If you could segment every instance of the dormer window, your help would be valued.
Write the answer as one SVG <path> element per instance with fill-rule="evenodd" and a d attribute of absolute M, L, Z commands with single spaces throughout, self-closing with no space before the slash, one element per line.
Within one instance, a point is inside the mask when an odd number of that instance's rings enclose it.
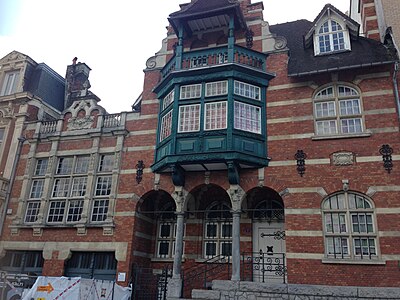
<path fill-rule="evenodd" d="M 323 22 L 317 29 L 315 33 L 314 46 L 315 54 L 317 55 L 326 54 L 338 51 L 350 50 L 349 34 L 345 26 L 342 25 L 338 22 L 332 19 L 328 19 Z"/>
<path fill-rule="evenodd" d="M 19 71 L 12 71 L 14 72 L 9 72 L 5 73 L 5 75 L 0 92 L 0 96 L 4 96 L 12 94 L 16 92 L 19 78 Z"/>

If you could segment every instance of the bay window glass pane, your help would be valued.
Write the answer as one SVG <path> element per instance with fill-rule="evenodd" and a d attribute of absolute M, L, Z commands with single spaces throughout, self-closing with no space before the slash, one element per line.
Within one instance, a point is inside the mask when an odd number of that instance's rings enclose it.
<path fill-rule="evenodd" d="M 220 81 L 216 82 L 206 83 L 206 97 L 216 96 L 221 95 L 226 95 L 227 93 L 228 81 Z"/>
<path fill-rule="evenodd" d="M 260 100 L 260 88 L 256 86 L 242 82 L 238 81 L 234 81 L 234 94 L 242 96 L 248 98 L 256 100 Z"/>
<path fill-rule="evenodd" d="M 161 123 L 160 136 L 160 142 L 162 141 L 171 135 L 172 131 L 172 115 L 173 109 L 166 114 L 166 115 L 162 117 Z"/>
<path fill-rule="evenodd" d="M 240 102 L 235 101 L 234 106 L 234 128 L 237 129 L 260 134 L 261 132 L 261 108 Z"/>
<path fill-rule="evenodd" d="M 225 129 L 227 126 L 227 102 L 217 102 L 213 103 L 206 103 L 205 108 L 205 130 L 210 130 Z"/>
<path fill-rule="evenodd" d="M 200 105 L 196 104 L 197 105 L 192 105 L 180 106 L 179 109 L 179 124 L 178 131 L 179 133 L 186 132 L 190 132 L 199 131 L 200 127 Z"/>
<path fill-rule="evenodd" d="M 195 84 L 193 85 L 189 85 L 181 86 L 180 91 L 180 99 L 187 99 L 200 98 L 201 94 L 201 84 Z"/>
<path fill-rule="evenodd" d="M 163 109 L 167 108 L 174 100 L 174 96 L 175 96 L 174 90 L 172 90 L 165 98 L 164 96 L 163 103 Z"/>

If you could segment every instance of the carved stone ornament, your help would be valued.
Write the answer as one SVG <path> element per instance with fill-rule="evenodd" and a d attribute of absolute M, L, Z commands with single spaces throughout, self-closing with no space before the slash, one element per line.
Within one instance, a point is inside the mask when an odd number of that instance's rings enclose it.
<path fill-rule="evenodd" d="M 88 129 L 92 128 L 94 121 L 94 117 L 92 116 L 89 116 L 81 118 L 75 117 L 68 120 L 68 130 L 75 130 Z"/>
<path fill-rule="evenodd" d="M 344 166 L 353 165 L 354 163 L 354 154 L 350 152 L 337 152 L 332 155 L 332 164 L 338 166 Z"/>
<path fill-rule="evenodd" d="M 157 56 L 153 56 L 149 58 L 146 62 L 146 67 L 149 69 L 153 69 L 157 66 L 156 57 Z"/>
<path fill-rule="evenodd" d="M 285 37 L 276 37 L 275 39 L 275 43 L 274 47 L 276 50 L 280 50 L 286 48 L 287 44 L 287 41 Z"/>

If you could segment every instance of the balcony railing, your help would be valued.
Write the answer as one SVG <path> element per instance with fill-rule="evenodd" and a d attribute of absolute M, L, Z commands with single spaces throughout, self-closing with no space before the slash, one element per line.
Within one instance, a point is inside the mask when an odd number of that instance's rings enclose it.
<path fill-rule="evenodd" d="M 243 65 L 260 70 L 265 72 L 266 60 L 266 55 L 237 45 L 235 45 L 233 51 L 233 59 L 229 59 L 228 51 L 228 47 L 218 47 L 196 51 L 184 52 L 181 59 L 181 66 L 179 70 L 186 70 L 209 66 L 224 65 L 222 64 L 233 63 Z M 163 78 L 172 72 L 178 70 L 176 60 L 179 59 L 175 56 L 164 67 L 161 72 Z"/>
<path fill-rule="evenodd" d="M 110 114 L 108 115 L 104 115 L 103 118 L 103 128 L 113 128 L 121 126 L 121 114 Z"/>
<path fill-rule="evenodd" d="M 9 183 L 9 180 L 5 178 L 1 177 L 0 178 L 0 198 L 4 198 L 7 192 L 8 187 Z"/>
<path fill-rule="evenodd" d="M 53 133 L 57 131 L 57 125 L 58 121 L 42 121 L 40 128 L 40 133 L 44 134 Z"/>

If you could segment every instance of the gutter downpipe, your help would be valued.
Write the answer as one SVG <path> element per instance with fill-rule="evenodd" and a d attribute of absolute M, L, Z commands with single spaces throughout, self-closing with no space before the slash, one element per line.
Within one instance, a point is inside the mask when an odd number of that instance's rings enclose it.
<path fill-rule="evenodd" d="M 5 220 L 7 213 L 7 209 L 10 201 L 12 188 L 15 178 L 16 173 L 17 165 L 18 162 L 20 157 L 23 144 L 26 139 L 27 138 L 21 137 L 19 138 L 18 139 L 18 145 L 16 155 L 13 163 L 9 184 L 7 188 L 4 206 L 4 208 L 2 212 L 0 223 L 0 236 L 2 236 L 2 232 L 5 221 Z"/>
<path fill-rule="evenodd" d="M 399 69 L 399 61 L 395 62 L 394 67 L 393 79 L 394 93 L 396 101 L 397 111 L 398 119 L 400 122 L 400 103 L 399 90 L 397 82 L 398 73 Z"/>

